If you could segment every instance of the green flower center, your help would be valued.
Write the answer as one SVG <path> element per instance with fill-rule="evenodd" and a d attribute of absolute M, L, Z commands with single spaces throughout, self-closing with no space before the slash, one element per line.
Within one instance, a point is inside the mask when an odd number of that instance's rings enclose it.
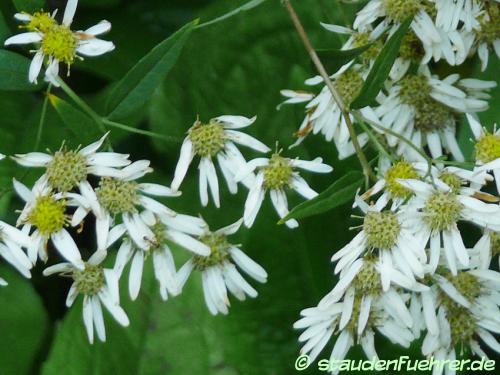
<path fill-rule="evenodd" d="M 375 60 L 379 54 L 383 46 L 382 40 L 378 39 L 375 41 L 370 41 L 370 33 L 361 32 L 354 34 L 353 45 L 355 48 L 362 47 L 371 43 L 373 43 L 366 51 L 361 54 L 362 59 L 366 62 L 370 62 L 371 60 Z"/>
<path fill-rule="evenodd" d="M 384 177 L 386 184 L 386 189 L 392 196 L 405 199 L 409 197 L 413 194 L 411 190 L 407 188 L 400 184 L 397 180 L 400 179 L 419 179 L 419 175 L 413 166 L 409 162 L 402 160 L 404 161 L 399 161 L 392 165 L 387 171 Z"/>
<path fill-rule="evenodd" d="M 353 69 L 349 69 L 337 77 L 334 84 L 339 93 L 343 100 L 345 105 L 349 107 L 352 102 L 359 94 L 364 82 L 359 72 Z"/>
<path fill-rule="evenodd" d="M 188 136 L 193 144 L 194 150 L 200 157 L 210 157 L 214 156 L 223 148 L 226 141 L 223 125 L 215 120 L 211 120 L 209 124 L 203 124 L 198 120 L 193 127 L 189 131 Z"/>
<path fill-rule="evenodd" d="M 415 16 L 420 10 L 425 8 L 425 0 L 385 0 L 383 2 L 387 17 L 394 22 L 403 22 L 407 18 L 411 16 Z"/>
<path fill-rule="evenodd" d="M 368 296 L 378 296 L 382 290 L 380 274 L 378 272 L 376 268 L 376 260 L 373 256 L 369 256 L 364 259 L 363 266 L 353 280 L 353 284 L 355 288 L 357 294 L 361 296 L 365 295 Z"/>
<path fill-rule="evenodd" d="M 60 61 L 68 65 L 72 64 L 76 55 L 77 39 L 69 27 L 62 25 L 54 25 L 44 33 L 42 44 L 42 49 L 45 55 L 51 56 Z"/>
<path fill-rule="evenodd" d="M 409 32 L 408 34 L 403 37 L 402 42 L 400 48 L 400 57 L 406 60 L 410 60 L 411 62 L 418 63 L 420 62 L 425 54 L 425 49 L 424 51 L 423 45 L 419 38 L 413 32 Z"/>
<path fill-rule="evenodd" d="M 100 181 L 96 193 L 99 203 L 113 215 L 124 213 L 129 213 L 137 211 L 135 207 L 138 203 L 139 197 L 137 190 L 137 183 L 132 181 L 125 181 L 109 177 L 103 177 Z"/>
<path fill-rule="evenodd" d="M 401 228 L 400 224 L 395 213 L 388 211 L 381 212 L 368 212 L 364 218 L 363 229 L 367 236 L 367 243 L 370 248 L 385 249 L 389 250 L 396 244 Z"/>
<path fill-rule="evenodd" d="M 500 6 L 497 2 L 493 4 L 490 4 L 487 8 L 487 14 L 484 15 L 480 21 L 480 29 L 478 33 L 478 38 L 481 42 L 485 42 L 491 44 L 500 38 Z"/>
<path fill-rule="evenodd" d="M 20 26 L 20 28 L 25 28 L 30 31 L 38 31 L 42 33 L 46 33 L 53 27 L 58 24 L 51 16 L 49 12 L 38 11 L 31 15 L 31 20 L 25 25 Z"/>
<path fill-rule="evenodd" d="M 458 194 L 462 186 L 462 182 L 460 178 L 456 175 L 450 172 L 441 172 L 439 176 L 439 179 L 445 183 L 449 186 L 450 186 L 451 190 L 454 194 Z"/>
<path fill-rule="evenodd" d="M 56 152 L 52 160 L 47 166 L 47 173 L 49 184 L 55 189 L 61 192 L 66 192 L 71 190 L 77 186 L 81 182 L 85 180 L 87 176 L 86 162 L 85 157 L 76 151 L 61 150 L 61 151 Z"/>
<path fill-rule="evenodd" d="M 154 239 L 151 241 L 149 250 L 154 251 L 160 250 L 162 249 L 162 245 L 166 242 L 167 238 L 167 236 L 164 224 L 159 221 L 158 221 L 151 227 L 150 228 L 154 235 Z"/>
<path fill-rule="evenodd" d="M 91 296 L 97 294 L 103 287 L 105 283 L 104 274 L 103 268 L 98 265 L 92 265 L 87 263 L 84 270 L 77 270 L 73 271 L 73 278 L 76 284 L 76 288 L 78 292 L 82 294 Z"/>
<path fill-rule="evenodd" d="M 293 173 L 293 169 L 290 163 L 290 160 L 282 157 L 278 154 L 273 154 L 269 161 L 267 166 L 263 167 L 264 179 L 264 187 L 267 189 L 281 189 L 290 185 Z"/>
<path fill-rule="evenodd" d="M 492 232 L 490 235 L 490 243 L 492 256 L 500 255 L 500 233 L 496 232 Z"/>
<path fill-rule="evenodd" d="M 479 139 L 475 145 L 475 155 L 476 159 L 482 163 L 487 163 L 496 159 L 500 158 L 500 136 L 496 134 L 484 133 Z"/>
<path fill-rule="evenodd" d="M 462 207 L 455 194 L 451 192 L 434 192 L 428 199 L 423 210 L 424 214 L 424 219 L 428 226 L 433 230 L 441 231 L 448 229 L 459 220 Z"/>
<path fill-rule="evenodd" d="M 477 323 L 474 317 L 467 308 L 466 308 L 457 304 L 454 308 L 447 310 L 447 317 L 450 327 L 451 338 L 453 345 L 458 345 L 463 344 L 468 345 L 470 341 L 473 337 L 476 327 Z"/>
<path fill-rule="evenodd" d="M 228 251 L 231 245 L 228 241 L 226 236 L 221 234 L 213 233 L 209 233 L 199 238 L 200 241 L 209 247 L 211 251 L 210 255 L 206 256 L 194 256 L 193 260 L 195 265 L 195 269 L 202 271 L 209 267 L 211 267 L 222 264 L 229 256 Z"/>
<path fill-rule="evenodd" d="M 444 128 L 453 125 L 454 121 L 453 114 L 449 108 L 433 99 L 430 95 L 431 91 L 431 87 L 426 77 L 421 75 L 409 75 L 400 80 L 400 89 L 399 96 L 402 103 L 412 106 L 415 111 L 415 127 L 425 132 Z"/>
<path fill-rule="evenodd" d="M 36 227 L 43 236 L 48 236 L 61 230 L 67 223 L 68 219 L 65 213 L 66 207 L 66 202 L 63 200 L 56 200 L 50 196 L 41 196 L 36 199 L 35 207 L 28 213 L 27 221 Z"/>

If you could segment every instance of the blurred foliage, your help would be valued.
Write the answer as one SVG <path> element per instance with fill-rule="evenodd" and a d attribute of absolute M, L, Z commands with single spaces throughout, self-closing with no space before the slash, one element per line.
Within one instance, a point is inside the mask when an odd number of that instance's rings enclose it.
<path fill-rule="evenodd" d="M 360 223 L 350 217 L 349 203 L 324 214 L 302 220 L 300 229 L 293 231 L 277 224 L 277 216 L 266 202 L 253 229 L 241 231 L 232 241 L 239 244 L 269 272 L 269 283 L 257 286 L 259 298 L 241 303 L 233 299 L 229 316 L 210 316 L 204 304 L 199 275 L 193 274 L 181 296 L 166 302 L 161 302 L 149 263 L 138 302 L 131 302 L 126 292 L 122 294 L 123 305 L 131 320 L 130 328 L 121 328 L 111 319 L 106 319 L 107 342 L 88 345 L 81 317 L 81 300 L 65 314 L 64 300 L 68 285 L 53 278 L 35 277 L 34 286 L 46 303 L 46 311 L 28 282 L 2 269 L 0 275 L 12 276 L 11 286 L 0 290 L 2 313 L 0 322 L 3 340 L 0 352 L 0 374 L 86 375 L 91 374 L 152 375 L 162 374 L 253 375 L 291 374 L 300 347 L 292 327 L 302 308 L 314 305 L 334 284 L 329 256 L 353 236 L 347 228 Z M 360 169 L 354 157 L 339 163 L 334 147 L 319 137 L 308 139 L 298 148 L 287 150 L 304 115 L 299 108 L 285 107 L 277 112 L 276 107 L 282 100 L 279 91 L 285 88 L 304 88 L 303 81 L 315 73 L 284 9 L 278 0 L 267 0 L 257 7 L 193 32 L 176 64 L 149 101 L 122 120 L 128 125 L 181 139 L 198 115 L 203 121 L 222 114 L 258 115 L 258 119 L 251 132 L 271 147 L 283 148 L 285 155 L 312 158 L 320 155 L 336 169 L 330 176 L 306 176 L 315 190 L 322 191 L 349 171 Z M 66 82 L 100 113 L 106 114 L 106 100 L 130 69 L 159 43 L 187 23 L 199 17 L 203 23 L 222 16 L 247 2 L 243 1 L 173 0 L 81 0 L 74 26 L 84 29 L 102 19 L 112 21 L 113 29 L 107 37 L 118 46 L 113 53 L 76 64 Z M 7 154 L 26 152 L 34 148 L 45 93 L 0 92 L 2 139 L 1 152 Z M 61 91 L 53 89 L 41 135 L 41 149 L 57 150 L 64 139 L 73 147 L 87 142 L 95 131 L 92 119 L 72 106 Z M 161 183 L 169 185 L 181 145 L 113 130 L 112 139 L 116 151 L 130 153 L 133 158 L 150 158 L 156 172 L 150 177 Z M 190 176 L 182 185 L 183 197 L 165 202 L 174 209 L 191 214 L 200 214 L 216 229 L 241 218 L 246 190 L 232 197 L 223 185 L 222 208 L 201 209 L 197 189 L 196 166 L 192 165 Z M 354 7 L 334 1 L 296 0 L 296 8 L 316 47 L 339 48 L 340 40 L 320 27 L 318 21 L 344 23 L 353 15 Z M 28 183 L 34 179 L 34 173 L 26 173 L 8 160 L 0 164 L 1 214 L 6 219 L 12 220 L 12 210 L 19 207 L 19 200 L 10 201 L 10 183 L 13 175 Z M 0 40 L 17 29 L 11 17 L 16 10 L 9 0 L 0 2 Z M 402 354 L 418 357 L 419 345 L 406 352 L 381 340 L 376 345 L 383 357 L 392 358 Z M 497 89 L 490 110 L 482 116 L 488 125 L 499 119 L 500 97 Z M 484 75 L 475 68 L 473 73 L 482 78 L 495 76 L 495 63 Z M 16 6 L 38 4 L 38 0 L 14 0 Z M 64 5 L 64 1 L 47 1 L 45 10 Z M 469 135 L 463 130 L 460 143 L 466 147 Z M 126 291 L 128 270 L 120 282 Z M 182 259 L 185 252 L 176 248 L 176 258 Z M 85 129 L 67 125 L 76 121 Z M 359 351 L 354 349 L 352 357 L 361 358 Z M 257 155 L 246 150 L 247 157 Z M 300 201 L 292 198 L 292 206 Z"/>

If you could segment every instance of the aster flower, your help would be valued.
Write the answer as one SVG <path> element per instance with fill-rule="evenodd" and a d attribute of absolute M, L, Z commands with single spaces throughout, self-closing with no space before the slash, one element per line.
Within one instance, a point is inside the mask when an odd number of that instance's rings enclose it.
<path fill-rule="evenodd" d="M 435 271 L 439 263 L 442 248 L 443 248 L 447 264 L 452 274 L 456 274 L 459 266 L 469 267 L 470 255 L 464 245 L 461 234 L 457 226 L 458 221 L 467 221 L 482 227 L 496 230 L 500 229 L 500 207 L 495 204 L 487 204 L 472 196 L 465 195 L 439 180 L 435 178 L 434 186 L 425 182 L 414 180 L 398 180 L 402 185 L 412 190 L 415 194 L 411 201 L 404 207 L 405 221 L 414 231 L 414 235 L 419 243 L 430 244 L 430 257 L 429 264 L 431 274 Z"/>
<path fill-rule="evenodd" d="M 202 219 L 186 215 L 178 214 L 159 217 L 150 211 L 143 211 L 140 215 L 142 220 L 151 230 L 153 237 L 145 239 L 149 245 L 146 249 L 139 247 L 133 238 L 125 238 L 119 248 L 114 268 L 115 271 L 120 277 L 127 263 L 132 259 L 129 277 L 129 293 L 132 300 L 136 299 L 140 290 L 144 264 L 146 259 L 151 255 L 155 275 L 160 287 L 159 291 L 163 300 L 167 300 L 169 295 L 177 296 L 180 292 L 174 260 L 169 243 L 174 243 L 200 256 L 208 256 L 211 248 L 192 236 L 202 235 L 206 228 L 206 224 Z M 122 236 L 126 229 L 125 224 L 119 224 L 111 230 L 110 237 L 111 241 Z M 109 246 L 113 242 L 108 242 Z"/>
<path fill-rule="evenodd" d="M 106 308 L 117 322 L 121 325 L 125 327 L 129 325 L 129 320 L 125 312 L 120 306 L 118 275 L 114 270 L 104 268 L 101 264 L 105 257 L 106 251 L 96 251 L 84 265 L 82 269 L 74 267 L 71 263 L 60 263 L 49 267 L 44 270 L 43 275 L 48 276 L 56 273 L 62 276 L 72 278 L 73 282 L 68 293 L 66 301 L 66 306 L 71 307 L 79 294 L 83 294 L 83 319 L 89 342 L 92 344 L 94 340 L 94 328 L 100 341 L 105 341 L 106 337 L 102 305 Z"/>
<path fill-rule="evenodd" d="M 333 290 L 326 296 L 322 300 L 317 307 L 305 309 L 301 312 L 302 318 L 294 324 L 294 329 L 305 329 L 299 338 L 299 342 L 306 342 L 301 350 L 301 354 L 308 354 L 312 362 L 315 360 L 333 335 L 338 335 L 330 357 L 331 360 L 343 360 L 351 347 L 356 343 L 360 344 L 367 358 L 377 360 L 378 356 L 374 343 L 374 331 L 379 332 L 393 342 L 407 348 L 414 338 L 410 329 L 414 323 L 405 302 L 406 296 L 392 288 L 383 294 L 380 276 L 376 269 L 375 260 L 370 258 L 364 260 L 358 260 L 352 270 L 342 276 Z M 338 370 L 332 372 L 338 373 Z"/>
<path fill-rule="evenodd" d="M 434 275 L 434 279 L 439 287 L 439 298 L 440 304 L 438 309 L 437 318 L 439 333 L 435 334 L 428 333 L 424 340 L 422 348 L 423 354 L 433 356 L 437 359 L 456 359 L 455 347 L 468 347 L 476 355 L 482 357 L 488 357 L 479 345 L 479 339 L 493 350 L 500 354 L 500 345 L 493 335 L 500 332 L 500 324 L 498 317 L 500 282 L 500 274 L 495 271 L 483 269 L 473 269 L 471 270 L 463 270 L 454 276 L 450 274 L 440 275 Z"/>
<path fill-rule="evenodd" d="M 68 192 L 79 186 L 80 183 L 87 181 L 88 175 L 92 175 L 102 177 L 121 177 L 121 172 L 118 168 L 126 166 L 130 164 L 129 155 L 110 152 L 98 152 L 109 133 L 106 133 L 101 139 L 83 148 L 74 150 L 70 150 L 63 144 L 59 150 L 52 155 L 39 152 L 33 152 L 26 154 L 17 154 L 12 158 L 19 164 L 26 167 L 39 167 L 46 168 L 45 175 L 49 185 L 53 190 L 60 192 Z"/>
<path fill-rule="evenodd" d="M 431 75 L 427 67 L 422 66 L 417 74 L 409 74 L 389 88 L 388 95 L 379 95 L 377 99 L 380 104 L 374 111 L 376 115 L 380 120 L 380 126 L 386 127 L 412 141 L 417 147 L 421 148 L 427 145 L 432 156 L 437 159 L 443 155 L 443 148 L 447 149 L 456 160 L 463 161 L 463 155 L 458 145 L 455 134 L 456 116 L 460 113 L 472 113 L 487 110 L 488 104 L 484 99 L 490 97 L 483 91 L 496 86 L 496 82 L 489 82 L 472 79 L 462 79 L 456 74 L 448 76 L 443 80 Z M 388 144 L 393 147 L 397 146 L 397 152 L 411 160 L 423 160 L 407 143 L 401 141 L 393 135 L 387 135 Z"/>
<path fill-rule="evenodd" d="M 34 265 L 38 257 L 45 262 L 48 258 L 47 249 L 47 244 L 50 239 L 58 252 L 67 260 L 77 268 L 83 269 L 84 265 L 78 248 L 71 236 L 65 228 L 69 224 L 70 218 L 67 214 L 67 202 L 61 194 L 53 194 L 49 186 L 46 178 L 42 176 L 34 185 L 32 190 L 28 189 L 25 185 L 14 179 L 13 183 L 15 191 L 26 203 L 17 220 L 17 226 L 22 225 L 22 231 L 26 233 L 31 233 L 31 240 L 28 247 L 28 257 Z"/>
<path fill-rule="evenodd" d="M 21 273 L 25 278 L 31 278 L 30 269 L 32 268 L 32 264 L 22 248 L 28 248 L 31 244 L 31 239 L 27 234 L 12 226 L 0 220 L 0 254 L 4 259 Z M 0 277 L 0 285 L 7 285 L 6 281 Z"/>
<path fill-rule="evenodd" d="M 264 284 L 267 280 L 267 273 L 262 267 L 249 257 L 239 248 L 228 241 L 227 237 L 237 232 L 242 224 L 242 219 L 228 226 L 212 232 L 207 227 L 203 234 L 197 238 L 211 249 L 209 256 L 196 255 L 183 265 L 178 272 L 179 285 L 183 287 L 193 270 L 201 271 L 202 283 L 205 302 L 211 314 L 215 315 L 219 313 L 228 314 L 228 308 L 230 304 L 228 297 L 228 291 L 240 301 L 245 300 L 247 295 L 253 299 L 259 294 L 241 275 L 236 266 L 256 281 Z"/>
<path fill-rule="evenodd" d="M 240 181 L 257 169 L 257 174 L 254 182 L 250 189 L 245 205 L 244 216 L 244 222 L 247 227 L 252 226 L 259 211 L 266 194 L 269 191 L 272 203 L 280 218 L 284 218 L 288 213 L 288 205 L 286 191 L 292 189 L 307 199 L 312 199 L 318 194 L 310 188 L 306 181 L 302 178 L 296 170 L 297 168 L 319 173 L 330 173 L 333 169 L 331 166 L 324 164 L 322 158 L 317 158 L 311 161 L 306 161 L 298 159 L 291 159 L 281 156 L 280 153 L 275 153 L 269 158 L 259 158 L 251 160 L 236 175 L 236 181 Z M 297 220 L 286 220 L 286 225 L 290 228 L 294 228 L 298 226 Z"/>
<path fill-rule="evenodd" d="M 96 25 L 84 31 L 71 31 L 71 26 L 79 0 L 68 0 L 61 25 L 54 19 L 55 13 L 51 15 L 44 12 L 37 12 L 32 15 L 24 13 L 18 13 L 14 18 L 26 23 L 24 27 L 29 31 L 8 38 L 5 42 L 6 46 L 14 45 L 37 44 L 36 52 L 29 69 L 29 82 L 36 83 L 43 64 L 47 64 L 45 75 L 46 80 L 50 81 L 53 85 L 58 86 L 59 63 L 63 63 L 70 67 L 76 58 L 83 58 L 80 56 L 98 56 L 114 50 L 115 46 L 112 42 L 102 40 L 96 37 L 111 30 L 111 24 L 107 21 L 102 21 Z"/>
<path fill-rule="evenodd" d="M 78 226 L 90 211 L 96 216 L 96 228 L 98 248 L 105 250 L 109 231 L 116 223 L 117 219 L 121 218 L 126 228 L 126 232 L 136 243 L 141 249 L 148 249 L 150 245 L 147 240 L 154 237 L 153 233 L 140 216 L 138 208 L 142 208 L 158 215 L 164 215 L 175 214 L 172 210 L 149 196 L 168 197 L 180 196 L 180 192 L 174 192 L 168 187 L 152 183 L 138 183 L 136 180 L 151 172 L 150 161 L 146 160 L 139 160 L 121 169 L 119 177 L 102 177 L 95 189 L 86 181 L 80 184 L 80 194 L 70 193 L 65 194 L 72 199 L 70 205 L 77 207 L 71 221 L 71 226 Z"/>
<path fill-rule="evenodd" d="M 215 206 L 220 208 L 219 185 L 213 159 L 217 159 L 219 166 L 226 181 L 229 191 L 234 195 L 237 191 L 237 184 L 234 178 L 234 173 L 246 163 L 245 159 L 234 143 L 248 147 L 257 151 L 267 153 L 270 149 L 255 138 L 235 129 L 239 129 L 247 127 L 254 123 L 256 116 L 250 119 L 242 116 L 232 116 L 227 115 L 214 118 L 207 125 L 198 120 L 194 124 L 188 131 L 188 134 L 183 143 L 171 186 L 174 192 L 178 190 L 194 157 L 200 156 L 199 171 L 199 189 L 201 203 L 205 206 L 209 203 L 208 190 L 210 190 Z M 250 175 L 243 183 L 248 186 L 252 179 Z"/>
<path fill-rule="evenodd" d="M 339 155 L 339 159 L 344 159 L 354 154 L 355 152 L 346 122 L 341 109 L 337 104 L 327 86 L 324 85 L 319 94 L 300 91 L 286 90 L 282 90 L 281 94 L 288 98 L 283 104 L 294 104 L 307 102 L 305 110 L 306 115 L 296 134 L 297 140 L 292 146 L 293 147 L 301 143 L 309 133 L 317 134 L 320 133 L 324 135 L 325 139 L 329 142 L 333 140 L 338 151 Z M 363 84 L 363 76 L 367 73 L 361 72 L 361 66 L 357 65 L 351 68 L 351 64 L 347 64 L 330 77 L 334 85 L 347 106 L 357 97 Z M 319 75 L 305 81 L 305 85 L 314 85 L 323 84 L 323 80 Z M 363 133 L 358 136 L 359 143 L 363 146 L 368 142 L 368 136 Z M 354 121 L 354 117 L 349 115 L 351 121 Z"/>
<path fill-rule="evenodd" d="M 384 210 L 384 206 L 368 204 L 356 196 L 356 204 L 364 214 L 362 228 L 352 241 L 333 255 L 332 261 L 338 261 L 335 268 L 335 274 L 352 266 L 355 261 L 367 254 L 376 254 L 379 258 L 377 268 L 380 273 L 383 290 L 387 292 L 392 282 L 411 289 L 417 284 L 415 277 L 424 278 L 424 268 L 427 258 L 424 248 L 425 244 L 417 242 L 413 234 L 411 227 L 407 226 L 400 212 L 389 210 Z"/>

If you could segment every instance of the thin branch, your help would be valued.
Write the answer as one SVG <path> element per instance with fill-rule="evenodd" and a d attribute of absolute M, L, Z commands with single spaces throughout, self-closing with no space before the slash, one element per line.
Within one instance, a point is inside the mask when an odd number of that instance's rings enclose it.
<path fill-rule="evenodd" d="M 43 103 L 41 112 L 40 119 L 38 126 L 34 150 L 37 151 L 40 145 L 42 135 L 47 111 L 49 94 L 53 85 L 49 84 L 46 91 L 45 96 Z"/>
<path fill-rule="evenodd" d="M 366 179 L 371 179 L 376 180 L 376 176 L 370 166 L 359 142 L 353 124 L 351 120 L 349 111 L 343 99 L 334 86 L 328 74 L 311 43 L 305 31 L 299 18 L 289 0 L 282 0 L 287 9 L 294 25 L 310 57 L 318 72 L 323 79 L 326 85 L 331 93 L 334 100 L 341 110 L 350 134 L 353 144 L 356 153 L 363 169 Z"/>

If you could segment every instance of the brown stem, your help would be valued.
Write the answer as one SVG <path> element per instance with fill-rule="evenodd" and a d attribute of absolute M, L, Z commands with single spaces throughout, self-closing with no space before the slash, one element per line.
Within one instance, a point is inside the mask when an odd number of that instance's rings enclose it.
<path fill-rule="evenodd" d="M 328 88 L 331 93 L 334 100 L 341 110 L 349 131 L 350 136 L 352 140 L 354 148 L 367 179 L 371 178 L 376 180 L 376 176 L 374 174 L 358 141 L 356 133 L 353 124 L 351 120 L 349 111 L 343 99 L 336 89 L 311 43 L 292 5 L 289 0 L 282 0 L 287 9 L 294 25 L 303 43 L 305 48 L 314 64 L 318 72 L 323 79 Z"/>

